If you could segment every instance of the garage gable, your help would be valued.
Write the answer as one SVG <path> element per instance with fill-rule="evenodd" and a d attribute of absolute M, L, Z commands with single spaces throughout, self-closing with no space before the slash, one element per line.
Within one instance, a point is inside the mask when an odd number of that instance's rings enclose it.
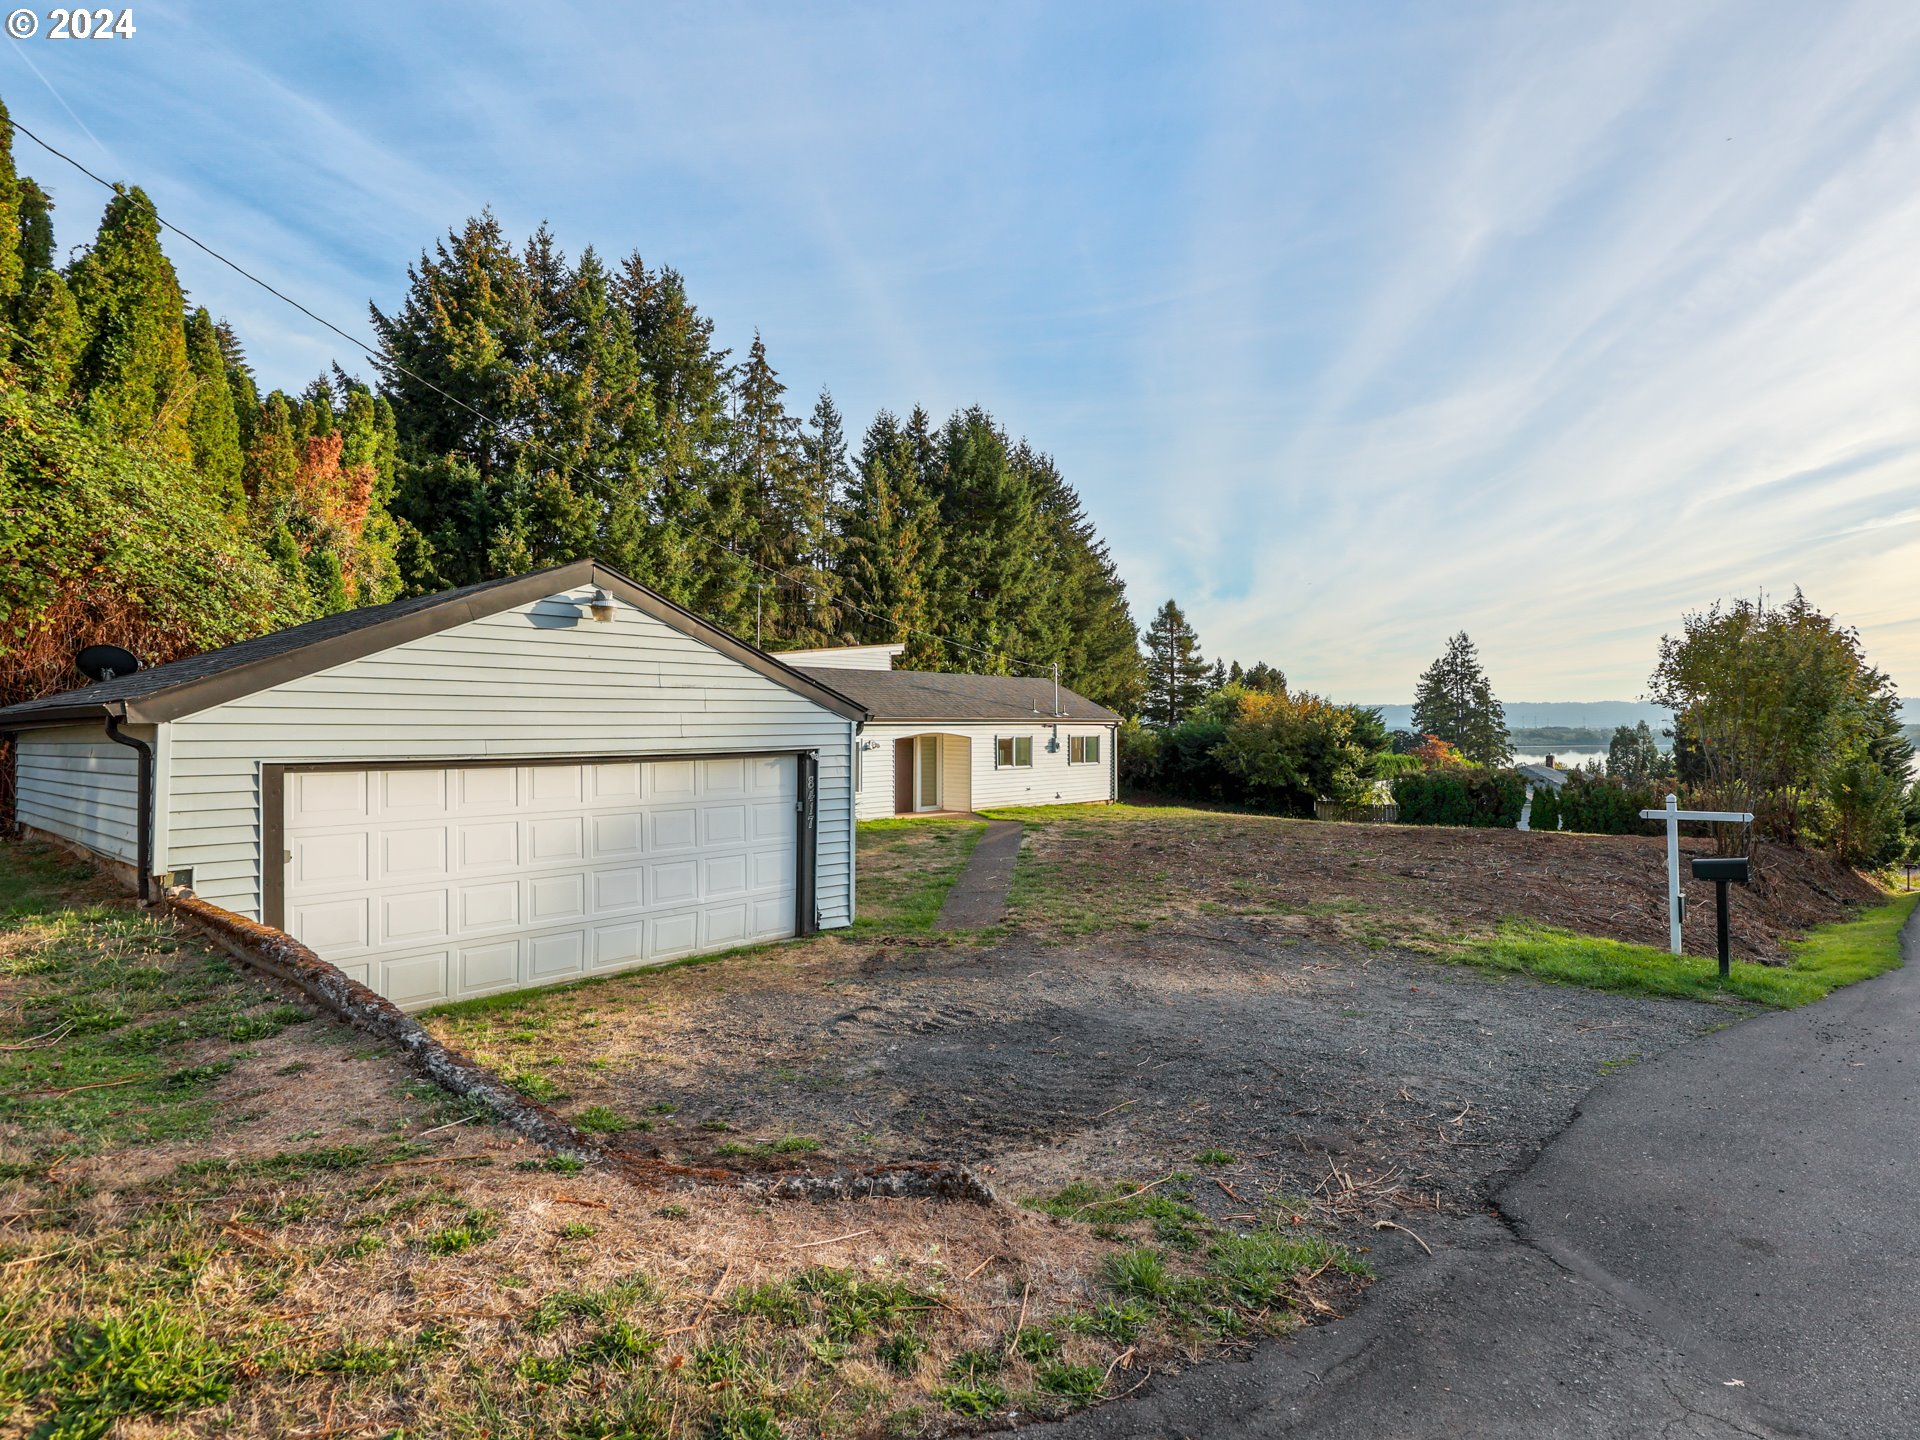
<path fill-rule="evenodd" d="M 825 682 L 802 673 L 600 563 L 588 559 L 544 571 L 346 611 L 169 663 L 0 709 L 0 733 L 75 720 L 98 720 L 111 713 L 134 723 L 164 723 L 261 690 L 512 609 L 551 602 L 551 597 L 570 595 L 576 619 L 605 614 L 589 604 L 597 592 L 638 611 L 848 719 L 863 719 L 865 708 Z"/>

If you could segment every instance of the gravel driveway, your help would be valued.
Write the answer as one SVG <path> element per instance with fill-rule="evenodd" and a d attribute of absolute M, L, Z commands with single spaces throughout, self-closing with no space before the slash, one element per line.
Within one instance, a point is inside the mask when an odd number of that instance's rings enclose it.
<path fill-rule="evenodd" d="M 1744 1013 L 1690 1002 L 1639 999 L 1495 976 L 1411 957 L 1264 933 L 1259 924 L 1223 917 L 1206 927 L 1111 934 L 1081 945 L 819 944 L 529 1002 L 514 1020 L 459 1020 L 451 1038 L 510 1061 L 516 1044 L 562 1060 L 543 1072 L 567 1094 L 567 1108 L 601 1104 L 651 1124 L 649 1140 L 671 1159 L 706 1160 L 738 1151 L 741 1140 L 809 1136 L 830 1156 L 965 1160 L 1011 1199 L 1080 1177 L 1142 1180 L 1194 1165 L 1202 1151 L 1231 1152 L 1208 1193 L 1219 1210 L 1245 1209 L 1263 1196 L 1343 1192 L 1357 1220 L 1424 1212 L 1429 1224 L 1482 1207 L 1495 1179 L 1528 1160 L 1606 1070 L 1657 1053 Z"/>

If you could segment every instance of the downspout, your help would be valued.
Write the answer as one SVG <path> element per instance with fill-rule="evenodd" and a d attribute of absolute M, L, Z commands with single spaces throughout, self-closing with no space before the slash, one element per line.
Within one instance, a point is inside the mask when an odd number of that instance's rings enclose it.
<path fill-rule="evenodd" d="M 119 727 L 125 719 L 125 704 L 121 703 L 117 711 L 109 708 L 106 719 L 106 735 L 109 740 L 134 750 L 137 756 L 137 840 L 138 894 L 142 903 L 151 903 L 151 889 L 154 780 L 154 753 L 151 744 L 122 733 Z"/>

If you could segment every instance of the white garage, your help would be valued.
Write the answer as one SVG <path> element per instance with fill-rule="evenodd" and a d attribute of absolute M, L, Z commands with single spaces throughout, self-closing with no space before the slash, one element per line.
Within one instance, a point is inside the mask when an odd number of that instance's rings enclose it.
<path fill-rule="evenodd" d="M 132 882 L 187 884 L 204 900 L 284 930 L 404 1009 L 572 979 L 849 923 L 853 915 L 853 766 L 864 707 L 600 565 L 578 565 L 342 615 L 0 711 L 0 727 L 18 740 L 17 818 L 23 827 L 124 865 Z"/>

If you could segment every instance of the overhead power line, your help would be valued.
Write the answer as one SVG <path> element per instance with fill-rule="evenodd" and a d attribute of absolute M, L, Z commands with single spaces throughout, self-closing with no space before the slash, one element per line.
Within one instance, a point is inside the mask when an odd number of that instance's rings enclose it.
<path fill-rule="evenodd" d="M 499 437 L 507 439 L 507 427 L 499 420 L 423 376 L 395 362 L 392 357 L 370 345 L 153 210 L 156 223 L 364 353 L 378 364 L 407 377 L 490 426 Z M 901 626 L 885 615 L 849 601 L 836 599 L 834 604 L 877 621 L 891 629 L 926 638 L 953 649 L 979 655 L 1035 670 L 1048 670 L 1049 665 L 963 642 L 911 626 Z M 9 116 L 6 122 L 10 128 L 114 194 L 122 193 L 122 187 L 107 179 Z M 811 578 L 780 570 L 737 550 L 738 557 L 765 574 L 806 588 Z M 525 445 L 544 450 L 565 469 L 565 462 L 559 451 L 538 437 L 529 437 Z M 677 521 L 718 540 L 717 535 L 696 522 Z"/>

